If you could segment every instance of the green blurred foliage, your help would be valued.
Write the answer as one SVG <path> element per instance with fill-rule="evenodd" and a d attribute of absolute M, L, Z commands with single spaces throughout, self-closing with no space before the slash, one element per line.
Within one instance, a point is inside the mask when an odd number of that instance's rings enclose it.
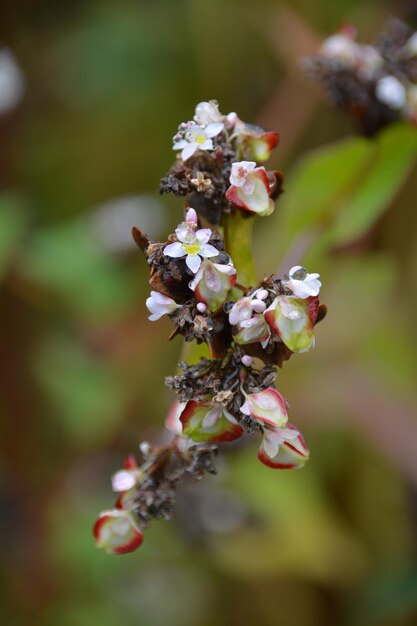
<path fill-rule="evenodd" d="M 416 129 L 400 125 L 387 129 L 374 142 L 355 137 L 344 119 L 325 105 L 298 71 L 299 59 L 343 21 L 355 21 L 364 40 L 373 38 L 389 15 L 399 11 L 416 28 L 417 14 L 411 5 L 372 0 L 331 3 L 320 0 L 203 1 L 199 0 L 98 0 L 86 3 L 5 3 L 1 37 L 16 55 L 27 80 L 25 97 L 17 109 L 0 118 L 1 151 L 0 168 L 0 414 L 4 422 L 1 494 L 5 595 L 1 610 L 3 622 L 19 626 L 85 625 L 196 626 L 251 624 L 265 626 L 413 626 L 417 620 L 416 499 L 417 471 L 416 379 L 417 243 Z M 291 418 L 303 429 L 313 454 L 303 472 L 273 472 L 256 461 L 256 442 L 223 447 L 217 477 L 184 488 L 179 496 L 177 521 L 153 524 L 137 554 L 111 558 L 95 549 L 90 531 L 97 513 L 113 503 L 109 477 L 141 440 L 158 438 L 171 397 L 162 380 L 175 370 L 182 341 L 168 342 L 169 322 L 148 323 L 144 300 L 148 292 L 146 265 L 138 250 L 119 237 L 114 217 L 127 233 L 132 225 L 145 226 L 154 238 L 169 233 L 181 214 L 181 203 L 173 198 L 158 198 L 158 182 L 172 161 L 171 139 L 179 122 L 189 118 L 197 101 L 217 97 L 223 111 L 237 110 L 242 118 L 280 131 L 282 141 L 272 163 L 285 171 L 285 191 L 272 218 L 257 221 L 254 254 L 259 276 L 301 262 L 323 276 L 323 299 L 329 306 L 329 316 L 317 329 L 317 349 L 294 359 L 279 372 L 279 388 L 291 403 Z M 139 197 L 136 213 L 125 213 L 117 198 Z"/>

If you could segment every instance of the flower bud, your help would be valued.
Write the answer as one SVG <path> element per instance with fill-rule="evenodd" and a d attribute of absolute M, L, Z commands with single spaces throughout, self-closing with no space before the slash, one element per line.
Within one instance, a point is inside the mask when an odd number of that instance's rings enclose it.
<path fill-rule="evenodd" d="M 195 442 L 229 442 L 240 437 L 244 433 L 234 417 L 220 404 L 200 403 L 194 401 L 189 401 L 182 412 L 180 418 L 183 428 L 183 434 L 189 437 Z"/>
<path fill-rule="evenodd" d="M 95 538 L 96 546 L 104 549 L 107 554 L 122 554 L 134 551 L 140 546 L 143 540 L 143 535 L 136 523 L 131 513 L 125 510 L 117 509 L 113 509 L 101 513 L 93 528 L 93 533 Z"/>
<path fill-rule="evenodd" d="M 316 321 L 319 307 L 319 301 L 317 297 L 311 297 L 304 299 L 299 299 L 292 296 L 278 296 L 264 314 L 265 319 L 273 333 L 280 337 L 284 344 L 293 352 L 303 352 L 307 351 L 314 346 L 314 325 Z"/>
<path fill-rule="evenodd" d="M 265 430 L 261 447 L 258 456 L 259 460 L 264 464 L 274 469 L 300 469 L 307 461 L 309 457 L 309 450 L 300 432 L 293 426 L 288 424 L 285 428 L 274 428 Z"/>
<path fill-rule="evenodd" d="M 190 288 L 194 291 L 197 298 L 200 302 L 205 304 L 213 312 L 217 311 L 224 303 L 230 290 L 236 282 L 236 271 L 233 265 L 225 265 L 214 263 L 208 260 L 204 260 L 195 278 L 190 284 Z"/>
<path fill-rule="evenodd" d="M 241 406 L 240 411 L 244 414 L 250 416 L 264 424 L 277 427 L 281 427 L 285 425 L 288 419 L 287 411 L 285 401 L 282 395 L 273 387 L 268 387 L 262 391 L 248 394 L 244 393 L 246 399 L 245 403 Z"/>

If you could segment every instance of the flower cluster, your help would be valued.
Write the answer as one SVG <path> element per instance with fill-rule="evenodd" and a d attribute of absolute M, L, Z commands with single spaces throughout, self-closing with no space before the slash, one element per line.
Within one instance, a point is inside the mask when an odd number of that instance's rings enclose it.
<path fill-rule="evenodd" d="M 112 488 L 118 495 L 113 509 L 101 513 L 94 527 L 95 543 L 113 555 L 129 552 L 140 546 L 146 525 L 153 519 L 170 518 L 174 513 L 176 487 L 189 476 L 199 479 L 206 473 L 215 473 L 214 460 L 218 445 L 248 436 L 260 436 L 259 460 L 266 466 L 276 469 L 300 468 L 308 461 L 309 451 L 301 433 L 288 422 L 288 405 L 276 386 L 277 367 L 296 353 L 307 351 L 314 346 L 314 325 L 325 316 L 326 308 L 319 303 L 320 282 L 318 273 L 309 274 L 301 265 L 294 266 L 283 278 L 273 275 L 252 286 L 239 284 L 239 270 L 225 249 L 233 234 L 228 228 L 226 241 L 215 227 L 219 216 L 210 213 L 209 205 L 214 187 L 222 195 L 220 215 L 223 225 L 231 213 L 240 211 L 248 220 L 255 215 L 268 216 L 274 208 L 273 198 L 282 178 L 276 173 L 268 172 L 261 164 L 277 142 L 277 135 L 246 125 L 234 112 L 223 117 L 215 100 L 198 104 L 193 121 L 181 124 L 173 146 L 179 153 L 170 177 L 179 183 L 186 175 L 187 202 L 183 220 L 165 242 L 155 242 L 137 228 L 133 229 L 133 236 L 149 264 L 151 292 L 146 302 L 151 322 L 167 315 L 174 327 L 170 339 L 179 334 L 188 342 L 206 343 L 211 358 L 202 358 L 196 363 L 180 362 L 180 373 L 166 378 L 166 385 L 177 395 L 164 422 L 172 440 L 154 448 L 143 442 L 140 447 L 144 460 L 139 467 L 134 457 L 128 457 L 123 467 L 112 477 Z M 197 201 L 190 207 L 191 197 Z M 191 193 L 188 185 L 196 187 Z"/>
<path fill-rule="evenodd" d="M 273 201 L 282 190 L 282 174 L 277 171 L 266 171 L 264 167 L 256 164 L 265 162 L 278 143 L 279 137 L 277 133 L 267 131 L 250 125 L 240 120 L 236 113 L 220 114 L 217 101 L 200 102 L 195 109 L 194 119 L 180 124 L 177 134 L 173 137 L 173 148 L 177 153 L 176 162 L 161 181 L 160 189 L 162 193 L 168 192 L 187 197 L 187 204 L 194 207 L 200 215 L 214 225 L 221 224 L 222 216 L 238 207 L 243 210 L 261 215 L 269 215 L 274 209 Z"/>
<path fill-rule="evenodd" d="M 313 80 L 321 84 L 329 101 L 352 117 L 363 134 L 370 136 L 391 122 L 402 119 L 417 123 L 417 32 L 412 32 L 405 24 L 398 20 L 392 20 L 386 32 L 381 34 L 375 46 L 357 43 L 355 29 L 350 26 L 344 26 L 334 35 L 324 41 L 318 53 L 305 61 L 306 71 Z"/>

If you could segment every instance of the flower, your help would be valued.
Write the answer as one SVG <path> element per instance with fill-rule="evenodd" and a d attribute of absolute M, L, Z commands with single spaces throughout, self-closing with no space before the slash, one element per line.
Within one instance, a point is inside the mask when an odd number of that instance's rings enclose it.
<path fill-rule="evenodd" d="M 260 450 L 258 456 L 259 460 L 264 464 L 274 469 L 300 469 L 307 461 L 309 457 L 309 450 L 300 432 L 294 426 L 287 424 L 285 428 L 274 428 L 265 430 Z"/>
<path fill-rule="evenodd" d="M 237 343 L 244 344 L 261 342 L 262 347 L 266 346 L 269 340 L 271 333 L 263 315 L 266 305 L 264 301 L 268 295 L 268 291 L 264 289 L 258 289 L 249 296 L 243 297 L 236 301 L 229 313 L 229 323 L 233 326 L 237 326 L 238 331 L 234 338 Z"/>
<path fill-rule="evenodd" d="M 402 109 L 406 103 L 406 90 L 404 86 L 396 77 L 388 75 L 377 81 L 375 89 L 376 98 L 391 109 L 398 110 Z"/>
<path fill-rule="evenodd" d="M 264 424 L 280 428 L 284 426 L 287 422 L 288 418 L 285 400 L 281 394 L 273 387 L 269 387 L 259 392 L 251 393 L 247 394 L 242 390 L 245 396 L 245 403 L 240 407 L 240 411 L 244 414 L 250 416 L 254 419 L 259 421 Z"/>
<path fill-rule="evenodd" d="M 247 194 L 252 194 L 255 188 L 255 183 L 253 178 L 248 178 L 248 174 L 256 168 L 256 162 L 252 161 L 242 161 L 233 163 L 231 168 L 230 181 L 232 185 L 242 188 L 242 191 Z"/>
<path fill-rule="evenodd" d="M 164 254 L 173 258 L 186 257 L 185 261 L 187 266 L 193 273 L 197 273 L 201 264 L 201 257 L 206 258 L 210 258 L 218 255 L 219 251 L 213 246 L 207 243 L 211 236 L 211 230 L 207 228 L 194 231 L 186 222 L 178 226 L 175 232 L 178 241 L 167 245 L 164 249 Z"/>
<path fill-rule="evenodd" d="M 321 46 L 319 53 L 324 56 L 338 61 L 345 66 L 352 66 L 357 62 L 360 52 L 360 46 L 355 41 L 356 32 L 351 26 L 345 26 L 337 33 L 325 39 Z"/>
<path fill-rule="evenodd" d="M 233 164 L 230 179 L 231 185 L 226 192 L 226 198 L 234 205 L 262 216 L 270 215 L 274 209 L 274 204 L 269 195 L 270 191 L 270 186 L 268 176 L 264 167 L 260 167 L 252 169 L 252 162 L 242 161 Z"/>
<path fill-rule="evenodd" d="M 166 314 L 168 315 L 174 312 L 180 306 L 173 299 L 163 295 L 155 291 L 151 291 L 150 297 L 148 297 L 146 301 L 146 305 L 151 314 L 148 319 L 152 321 L 156 321 Z"/>
<path fill-rule="evenodd" d="M 205 259 L 201 265 L 199 270 L 194 279 L 190 284 L 190 288 L 194 291 L 199 303 L 204 303 L 213 312 L 217 311 L 225 301 L 229 291 L 234 285 L 236 281 L 236 270 L 232 264 L 217 264 Z"/>
<path fill-rule="evenodd" d="M 107 554 L 122 554 L 134 551 L 140 546 L 143 540 L 143 535 L 130 512 L 122 509 L 113 509 L 101 513 L 94 526 L 93 531 L 97 548 L 103 548 Z"/>
<path fill-rule="evenodd" d="M 224 123 L 211 123 L 205 126 L 199 125 L 192 121 L 191 121 L 179 126 L 179 132 L 173 137 L 173 150 L 181 150 L 181 157 L 183 161 L 187 160 L 198 150 L 213 150 L 213 143 L 212 138 L 216 137 L 224 128 Z"/>
<path fill-rule="evenodd" d="M 244 320 L 238 324 L 239 331 L 234 337 L 235 342 L 242 345 L 246 344 L 257 343 L 261 342 L 261 347 L 265 348 L 269 341 L 271 334 L 270 329 L 263 315 L 261 314 L 256 314 L 250 319 Z"/>
<path fill-rule="evenodd" d="M 117 471 L 112 477 L 112 487 L 114 491 L 121 493 L 127 491 L 136 485 L 140 480 L 142 476 L 142 472 L 138 467 L 135 458 L 131 455 L 124 460 L 124 469 Z"/>
<path fill-rule="evenodd" d="M 243 430 L 239 425 L 234 417 L 220 404 L 200 403 L 192 400 L 187 402 L 185 407 L 181 414 L 180 418 L 183 428 L 183 434 L 189 437 L 195 442 L 230 442 L 239 437 L 243 434 Z"/>
<path fill-rule="evenodd" d="M 317 318 L 319 306 L 319 301 L 317 297 L 310 297 L 306 299 L 299 299 L 294 296 L 277 296 L 273 302 L 264 314 L 265 319 L 270 328 L 276 335 L 280 337 L 284 344 L 293 352 L 303 352 L 307 351 L 314 346 L 314 334 L 313 329 Z"/>
<path fill-rule="evenodd" d="M 305 299 L 311 296 L 316 296 L 320 293 L 321 283 L 318 272 L 310 274 L 301 266 L 293 266 L 289 272 L 289 281 L 283 281 L 283 284 L 290 289 L 297 298 Z"/>
<path fill-rule="evenodd" d="M 211 100 L 207 102 L 201 102 L 196 106 L 195 111 L 194 119 L 197 124 L 202 125 L 209 125 L 213 123 L 223 123 L 225 117 L 220 113 L 219 108 L 218 102 L 215 100 Z"/>

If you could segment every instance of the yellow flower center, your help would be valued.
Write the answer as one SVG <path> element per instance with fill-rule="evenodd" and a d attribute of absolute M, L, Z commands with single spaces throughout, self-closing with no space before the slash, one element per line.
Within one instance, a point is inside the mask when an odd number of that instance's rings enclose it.
<path fill-rule="evenodd" d="M 194 255 L 198 253 L 200 249 L 200 245 L 199 243 L 195 243 L 193 244 L 184 244 L 184 248 L 185 248 L 187 254 L 192 255 Z"/>

